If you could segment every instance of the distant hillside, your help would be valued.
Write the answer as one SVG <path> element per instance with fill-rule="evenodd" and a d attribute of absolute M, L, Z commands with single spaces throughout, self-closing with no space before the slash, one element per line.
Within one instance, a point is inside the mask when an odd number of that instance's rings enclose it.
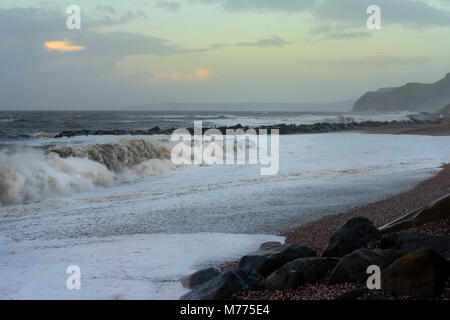
<path fill-rule="evenodd" d="M 430 112 L 439 110 L 442 106 L 450 103 L 450 72 L 444 78 L 432 84 L 414 83 L 409 83 L 401 87 L 393 88 L 383 88 L 373 92 L 367 92 L 355 102 L 353 109 L 355 111 L 397 111 L 401 110 L 416 111 L 428 111 Z"/>
<path fill-rule="evenodd" d="M 439 110 L 438 113 L 443 114 L 450 114 L 450 104 L 445 107 Z"/>

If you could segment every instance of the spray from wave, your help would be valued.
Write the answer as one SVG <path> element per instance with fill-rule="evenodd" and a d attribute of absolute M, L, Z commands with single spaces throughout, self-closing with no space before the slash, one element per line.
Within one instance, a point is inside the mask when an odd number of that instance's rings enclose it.
<path fill-rule="evenodd" d="M 46 154 L 42 151 L 31 150 L 27 150 L 22 152 L 17 152 L 10 154 L 4 153 L 0 153 L 0 205 L 9 205 L 22 203 L 39 200 L 57 194 L 68 194 L 76 191 L 89 190 L 96 186 L 101 186 L 105 187 L 111 185 L 114 179 L 114 174 L 105 167 L 100 164 L 90 160 L 81 158 L 62 158 L 55 154 Z"/>
<path fill-rule="evenodd" d="M 154 175 L 166 173 L 177 168 L 170 162 L 170 145 L 151 140 L 135 139 L 126 139 L 116 143 L 102 144 L 94 144 L 79 148 L 73 147 L 55 147 L 46 153 L 42 150 L 28 149 L 0 152 L 0 205 L 8 205 L 17 204 L 40 200 L 55 195 L 64 195 L 76 192 L 90 190 L 96 187 L 109 187 L 117 180 L 126 180 L 138 175 Z"/>
<path fill-rule="evenodd" d="M 96 187 L 108 187 L 117 182 L 124 182 L 142 176 L 154 176 L 185 168 L 184 164 L 176 166 L 171 160 L 171 151 L 175 143 L 167 140 L 139 139 L 123 139 L 118 142 L 83 146 L 65 146 L 53 147 L 48 152 L 38 149 L 24 149 L 0 152 L 0 205 L 12 205 L 41 200 L 45 198 L 57 195 L 65 195 L 77 192 L 90 190 Z M 228 152 L 236 150 L 227 150 L 229 146 L 220 141 L 212 141 L 207 144 L 218 144 Z M 234 147 L 241 149 L 247 146 L 241 143 L 237 143 Z M 191 145 L 196 145 L 200 141 L 194 140 Z M 217 154 L 216 157 L 223 157 L 223 154 Z"/>

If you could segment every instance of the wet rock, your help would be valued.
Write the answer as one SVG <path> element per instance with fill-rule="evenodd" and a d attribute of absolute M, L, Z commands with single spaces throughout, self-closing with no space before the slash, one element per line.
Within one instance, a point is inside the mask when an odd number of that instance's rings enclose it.
<path fill-rule="evenodd" d="M 450 274 L 450 263 L 443 257 L 433 250 L 426 248 L 404 256 L 392 264 L 382 272 L 381 279 L 381 286 L 383 290 L 388 290 L 394 293 L 411 297 L 425 299 L 438 297 L 443 291 L 446 282 Z"/>
<path fill-rule="evenodd" d="M 327 246 L 321 256 L 328 257 L 341 257 L 365 246 L 371 241 L 380 239 L 381 235 L 374 223 L 370 219 L 363 217 L 356 217 L 349 220 L 339 229 L 333 234 L 329 241 Z"/>
<path fill-rule="evenodd" d="M 381 233 L 386 233 L 399 231 L 422 225 L 428 222 L 430 222 L 443 219 L 450 218 L 450 194 L 447 195 L 418 209 L 411 212 L 379 228 Z"/>
<path fill-rule="evenodd" d="M 401 250 L 406 252 L 411 253 L 423 248 L 429 248 L 434 250 L 441 255 L 445 257 L 450 258 L 450 236 L 435 236 L 433 235 L 415 232 L 400 232 L 398 233 L 391 233 L 384 235 L 381 239 L 379 244 L 380 248 L 385 249 L 390 249 Z"/>
<path fill-rule="evenodd" d="M 215 277 L 219 276 L 222 272 L 217 268 L 210 267 L 210 268 L 203 269 L 196 272 L 188 276 L 186 276 L 180 279 L 181 283 L 182 283 L 183 287 L 190 289 L 191 289 L 200 285 L 210 280 Z"/>
<path fill-rule="evenodd" d="M 277 247 L 282 246 L 282 243 L 274 241 L 269 241 L 271 242 L 266 242 L 260 245 L 259 250 L 267 250 L 272 249 Z"/>
<path fill-rule="evenodd" d="M 215 277 L 208 281 L 198 286 L 190 292 L 182 296 L 180 300 L 218 300 L 229 299 L 233 293 L 249 290 L 256 288 L 257 286 L 263 278 L 258 272 L 250 272 L 245 270 L 241 270 L 234 270 L 223 273 L 219 276 Z"/>
<path fill-rule="evenodd" d="M 317 252 L 313 249 L 308 247 L 297 244 L 283 244 L 285 245 L 271 243 L 266 245 L 256 252 L 252 254 L 242 257 L 239 263 L 239 268 L 251 271 L 257 271 L 265 277 L 288 262 L 298 258 L 317 256 Z"/>
<path fill-rule="evenodd" d="M 321 278 L 338 263 L 339 259 L 333 258 L 309 257 L 311 258 L 299 258 L 289 262 L 274 272 L 260 283 L 260 289 L 288 289 L 295 288 L 306 283 L 313 283 Z"/>
<path fill-rule="evenodd" d="M 367 273 L 367 268 L 371 265 L 376 265 L 383 269 L 406 254 L 404 252 L 393 250 L 379 250 L 359 249 L 343 257 L 332 271 L 329 280 L 330 284 L 335 284 L 349 282 L 364 283 L 369 276 Z"/>

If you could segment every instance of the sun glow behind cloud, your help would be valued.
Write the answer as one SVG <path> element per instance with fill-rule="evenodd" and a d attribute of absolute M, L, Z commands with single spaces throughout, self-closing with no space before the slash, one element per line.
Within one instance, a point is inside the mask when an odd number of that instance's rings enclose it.
<path fill-rule="evenodd" d="M 86 47 L 78 45 L 74 45 L 68 40 L 66 39 L 62 41 L 46 41 L 45 44 L 45 48 L 52 51 L 66 52 L 79 51 L 86 49 Z"/>
<path fill-rule="evenodd" d="M 82 30 L 67 30 L 65 23 L 68 16 L 65 12 L 66 2 L 56 2 L 48 8 L 32 0 L 2 0 L 0 6 L 0 41 L 5 44 L 1 51 L 4 63 L 0 85 L 1 107 L 37 105 L 79 107 L 83 104 L 100 108 L 107 106 L 139 105 L 151 102 L 169 101 L 190 102 L 194 101 L 221 102 L 249 101 L 268 102 L 312 102 L 347 100 L 359 97 L 362 93 L 382 87 L 397 86 L 409 81 L 430 82 L 440 78 L 450 70 L 448 55 L 450 43 L 443 41 L 450 31 L 450 6 L 442 4 L 445 0 L 376 0 L 382 9 L 382 30 L 368 30 L 366 26 L 366 5 L 371 4 L 370 0 L 285 0 L 281 1 L 251 0 L 192 0 L 115 2 L 106 4 L 103 0 L 78 0 L 82 13 Z M 68 101 L 63 93 L 75 86 L 83 89 L 82 101 Z M 23 93 L 22 78 L 41 80 L 44 74 L 52 75 L 44 81 L 35 81 L 35 89 Z"/>

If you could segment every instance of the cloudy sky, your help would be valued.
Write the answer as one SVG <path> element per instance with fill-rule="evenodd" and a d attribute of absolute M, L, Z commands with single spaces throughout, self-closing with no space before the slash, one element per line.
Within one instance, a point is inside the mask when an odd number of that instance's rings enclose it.
<path fill-rule="evenodd" d="M 159 102 L 299 102 L 337 101 L 357 98 L 366 91 L 415 81 L 434 82 L 450 71 L 450 0 L 243 0 L 177 0 L 173 1 L 143 0 L 112 1 L 102 0 L 39 1 L 35 0 L 2 0 L 0 4 L 0 109 L 80 109 L 121 108 Z M 66 26 L 66 9 L 71 3 L 81 7 L 81 30 L 68 30 Z M 368 30 L 366 26 L 367 6 L 375 4 L 381 8 L 382 30 Z"/>

